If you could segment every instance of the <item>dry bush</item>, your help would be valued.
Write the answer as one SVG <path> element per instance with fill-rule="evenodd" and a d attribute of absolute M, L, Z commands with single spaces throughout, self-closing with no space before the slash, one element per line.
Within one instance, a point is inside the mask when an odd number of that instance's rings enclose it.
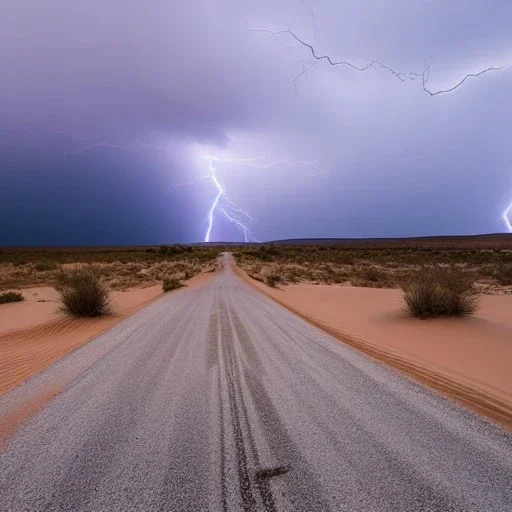
<path fill-rule="evenodd" d="M 413 316 L 423 319 L 444 316 L 459 316 L 472 314 L 476 310 L 478 298 L 475 293 L 474 280 L 471 275 L 459 269 L 453 268 L 434 267 L 423 269 L 414 274 L 403 287 L 406 310 Z"/>
<path fill-rule="evenodd" d="M 36 271 L 41 272 L 56 270 L 59 268 L 59 264 L 56 261 L 48 259 L 42 259 L 38 261 L 37 261 L 34 266 Z"/>
<path fill-rule="evenodd" d="M 390 273 L 374 266 L 367 267 L 354 269 L 354 274 L 351 280 L 352 284 L 356 286 L 365 287 L 381 288 L 384 287 L 391 287 L 395 284 Z"/>
<path fill-rule="evenodd" d="M 97 269 L 87 266 L 83 266 L 62 273 L 59 277 L 59 281 L 58 290 L 60 294 L 64 309 L 73 315 L 85 317 L 96 317 L 106 313 L 109 305 L 109 294 L 107 288 L 102 282 Z"/>
<path fill-rule="evenodd" d="M 122 290 L 134 287 L 144 287 L 154 285 L 160 282 L 167 276 L 182 273 L 191 277 L 200 272 L 205 267 L 214 265 L 218 254 L 224 249 L 221 247 L 177 246 L 166 246 L 165 249 L 141 247 L 98 248 L 60 248 L 52 249 L 24 248 L 1 250 L 0 255 L 0 290 L 39 285 L 53 285 L 57 283 L 60 269 L 68 269 L 72 266 L 92 264 L 101 269 L 104 283 L 110 287 Z"/>
<path fill-rule="evenodd" d="M 180 288 L 184 286 L 180 281 L 179 279 L 175 278 L 165 278 L 162 284 L 162 288 L 163 292 L 166 292 Z"/>
<path fill-rule="evenodd" d="M 9 292 L 1 293 L 0 296 L 0 304 L 25 301 L 24 300 L 24 298 L 22 294 L 18 292 L 10 291 Z"/>
<path fill-rule="evenodd" d="M 498 282 L 502 285 L 507 286 L 512 285 L 512 263 L 503 263 L 496 269 L 495 276 Z"/>
<path fill-rule="evenodd" d="M 436 247 L 418 243 L 414 246 L 388 244 L 379 242 L 373 242 L 365 245 L 354 243 L 350 246 L 324 245 L 283 245 L 247 246 L 229 249 L 234 252 L 236 263 L 255 279 L 264 280 L 267 273 L 278 272 L 287 283 L 298 283 L 303 282 L 333 284 L 344 284 L 348 282 L 355 286 L 401 288 L 420 268 L 438 266 L 461 267 L 473 274 L 478 288 L 485 293 L 508 293 L 508 286 L 512 285 L 512 270 L 511 251 L 498 251 L 484 248 L 440 246 Z"/>
<path fill-rule="evenodd" d="M 284 281 L 281 275 L 277 273 L 273 272 L 266 275 L 264 280 L 265 284 L 266 284 L 271 287 L 276 287 L 280 284 L 284 284 Z"/>

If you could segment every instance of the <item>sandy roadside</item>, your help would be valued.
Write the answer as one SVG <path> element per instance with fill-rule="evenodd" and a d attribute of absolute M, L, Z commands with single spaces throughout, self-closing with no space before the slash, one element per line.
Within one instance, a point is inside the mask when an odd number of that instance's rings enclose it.
<path fill-rule="evenodd" d="M 482 296 L 479 309 L 473 317 L 466 318 L 421 320 L 408 317 L 402 310 L 402 294 L 400 290 L 300 284 L 287 286 L 282 289 L 271 288 L 250 278 L 239 267 L 234 267 L 239 276 L 266 295 L 342 341 L 436 389 L 507 427 L 512 429 L 512 373 L 509 368 L 512 357 L 512 296 Z"/>
<path fill-rule="evenodd" d="M 51 287 L 26 288 L 22 290 L 25 297 L 25 302 L 0 305 L 0 395 L 11 389 L 33 375 L 41 371 L 66 355 L 115 325 L 130 315 L 162 296 L 161 284 L 149 287 L 124 291 L 115 291 L 111 293 L 111 314 L 97 318 L 77 318 L 71 317 L 61 311 L 57 291 Z M 189 289 L 202 285 L 212 277 L 214 273 L 202 273 L 185 282 Z"/>

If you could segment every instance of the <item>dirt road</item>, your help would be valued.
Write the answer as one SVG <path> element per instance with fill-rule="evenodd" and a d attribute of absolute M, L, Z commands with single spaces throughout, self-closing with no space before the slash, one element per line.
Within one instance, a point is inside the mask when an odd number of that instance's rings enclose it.
<path fill-rule="evenodd" d="M 5 443 L 0 458 L 0 510 L 95 511 L 368 511 L 512 511 L 512 436 L 336 341 L 256 292 L 234 276 L 227 258 L 224 270 L 204 286 L 164 297 L 58 362 L 38 376 L 0 398 L 3 418 L 14 417 L 24 407 L 39 403 L 40 409 Z"/>

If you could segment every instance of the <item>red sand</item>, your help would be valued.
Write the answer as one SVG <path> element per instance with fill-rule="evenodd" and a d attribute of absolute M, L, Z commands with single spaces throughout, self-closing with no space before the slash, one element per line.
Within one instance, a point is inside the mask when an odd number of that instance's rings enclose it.
<path fill-rule="evenodd" d="M 30 377 L 39 372 L 67 354 L 112 327 L 131 314 L 140 309 L 162 295 L 161 284 L 149 287 L 122 292 L 115 291 L 111 293 L 112 314 L 96 318 L 77 318 L 71 317 L 61 311 L 57 291 L 51 287 L 28 288 L 22 291 L 26 301 L 0 305 L 0 395 Z M 187 282 L 187 289 L 199 286 L 212 277 L 213 272 L 196 276 Z"/>
<path fill-rule="evenodd" d="M 512 296 L 481 296 L 479 309 L 474 316 L 463 318 L 447 318 L 422 320 L 409 317 L 403 312 L 402 294 L 401 290 L 301 284 L 287 286 L 283 289 L 274 289 L 251 279 L 238 270 L 242 277 L 264 293 L 294 312 L 340 339 L 377 359 L 414 377 L 507 426 L 512 427 L 512 373 L 510 365 L 512 361 Z"/>

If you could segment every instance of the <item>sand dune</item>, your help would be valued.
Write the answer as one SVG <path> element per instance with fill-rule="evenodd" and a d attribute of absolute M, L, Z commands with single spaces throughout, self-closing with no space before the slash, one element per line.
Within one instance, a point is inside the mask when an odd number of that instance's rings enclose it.
<path fill-rule="evenodd" d="M 342 340 L 378 359 L 418 379 L 502 423 L 512 427 L 512 373 L 509 368 L 512 357 L 512 296 L 482 296 L 478 311 L 473 317 L 420 320 L 408 317 L 402 310 L 402 291 L 394 289 L 378 289 L 341 286 L 298 284 L 287 286 L 283 289 L 273 289 L 244 275 L 244 278 L 273 299 Z"/>

